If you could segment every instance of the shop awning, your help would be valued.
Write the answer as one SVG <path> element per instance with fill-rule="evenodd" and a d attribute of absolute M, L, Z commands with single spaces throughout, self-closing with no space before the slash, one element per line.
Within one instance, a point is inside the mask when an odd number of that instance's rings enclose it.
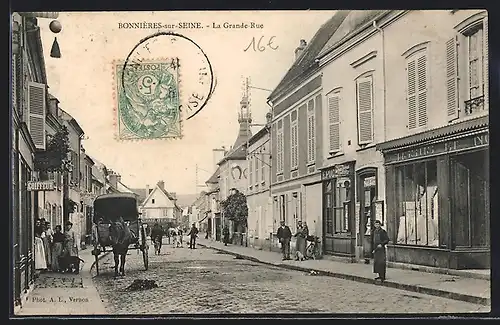
<path fill-rule="evenodd" d="M 427 131 L 413 135 L 381 143 L 376 146 L 377 150 L 384 152 L 409 146 L 450 136 L 461 133 L 464 133 L 489 127 L 489 116 L 486 115 L 478 118 L 472 119 Z"/>

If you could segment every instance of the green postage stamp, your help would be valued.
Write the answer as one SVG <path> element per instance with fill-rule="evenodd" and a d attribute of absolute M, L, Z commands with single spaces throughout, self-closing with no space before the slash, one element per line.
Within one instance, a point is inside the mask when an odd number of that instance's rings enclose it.
<path fill-rule="evenodd" d="M 138 62 L 130 62 L 124 67 L 124 63 L 114 62 L 116 89 L 116 109 L 115 114 L 118 140 L 177 138 L 182 137 L 179 83 L 179 59 L 161 59 Z"/>

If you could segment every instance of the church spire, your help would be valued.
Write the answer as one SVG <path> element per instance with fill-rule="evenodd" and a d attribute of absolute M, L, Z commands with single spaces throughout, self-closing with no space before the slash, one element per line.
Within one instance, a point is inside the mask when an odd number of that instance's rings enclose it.
<path fill-rule="evenodd" d="M 250 79 L 248 77 L 244 79 L 242 87 L 242 97 L 240 103 L 240 110 L 238 113 L 238 121 L 240 125 L 239 129 L 239 133 L 237 138 L 232 148 L 236 148 L 247 141 L 252 135 L 250 125 L 252 121 L 250 106 L 250 91 L 249 93 L 250 85 Z"/>

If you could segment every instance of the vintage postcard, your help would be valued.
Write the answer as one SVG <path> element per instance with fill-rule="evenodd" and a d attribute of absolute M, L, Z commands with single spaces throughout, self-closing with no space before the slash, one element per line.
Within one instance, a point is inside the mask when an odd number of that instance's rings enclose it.
<path fill-rule="evenodd" d="M 13 317 L 81 315 L 177 316 L 198 317 L 207 314 L 341 314 L 388 313 L 447 315 L 490 312 L 489 109 L 488 11 L 478 10 L 187 11 L 121 12 L 14 12 L 11 17 L 11 145 L 12 209 L 11 300 Z"/>

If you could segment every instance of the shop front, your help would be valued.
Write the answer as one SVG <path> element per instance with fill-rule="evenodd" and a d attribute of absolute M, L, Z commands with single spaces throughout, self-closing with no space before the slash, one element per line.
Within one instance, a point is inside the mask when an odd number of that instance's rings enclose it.
<path fill-rule="evenodd" d="M 354 215 L 355 204 L 354 199 L 354 169 L 355 161 L 345 163 L 332 166 L 322 170 L 321 175 L 323 203 L 323 250 L 325 254 L 349 257 L 355 257 L 356 233 Z"/>
<path fill-rule="evenodd" d="M 490 267 L 489 200 L 489 144 L 488 119 L 486 117 L 467 121 L 413 136 L 399 139 L 380 144 L 378 149 L 383 152 L 386 170 L 387 230 L 391 241 L 388 247 L 388 261 L 455 269 L 482 269 Z"/>

